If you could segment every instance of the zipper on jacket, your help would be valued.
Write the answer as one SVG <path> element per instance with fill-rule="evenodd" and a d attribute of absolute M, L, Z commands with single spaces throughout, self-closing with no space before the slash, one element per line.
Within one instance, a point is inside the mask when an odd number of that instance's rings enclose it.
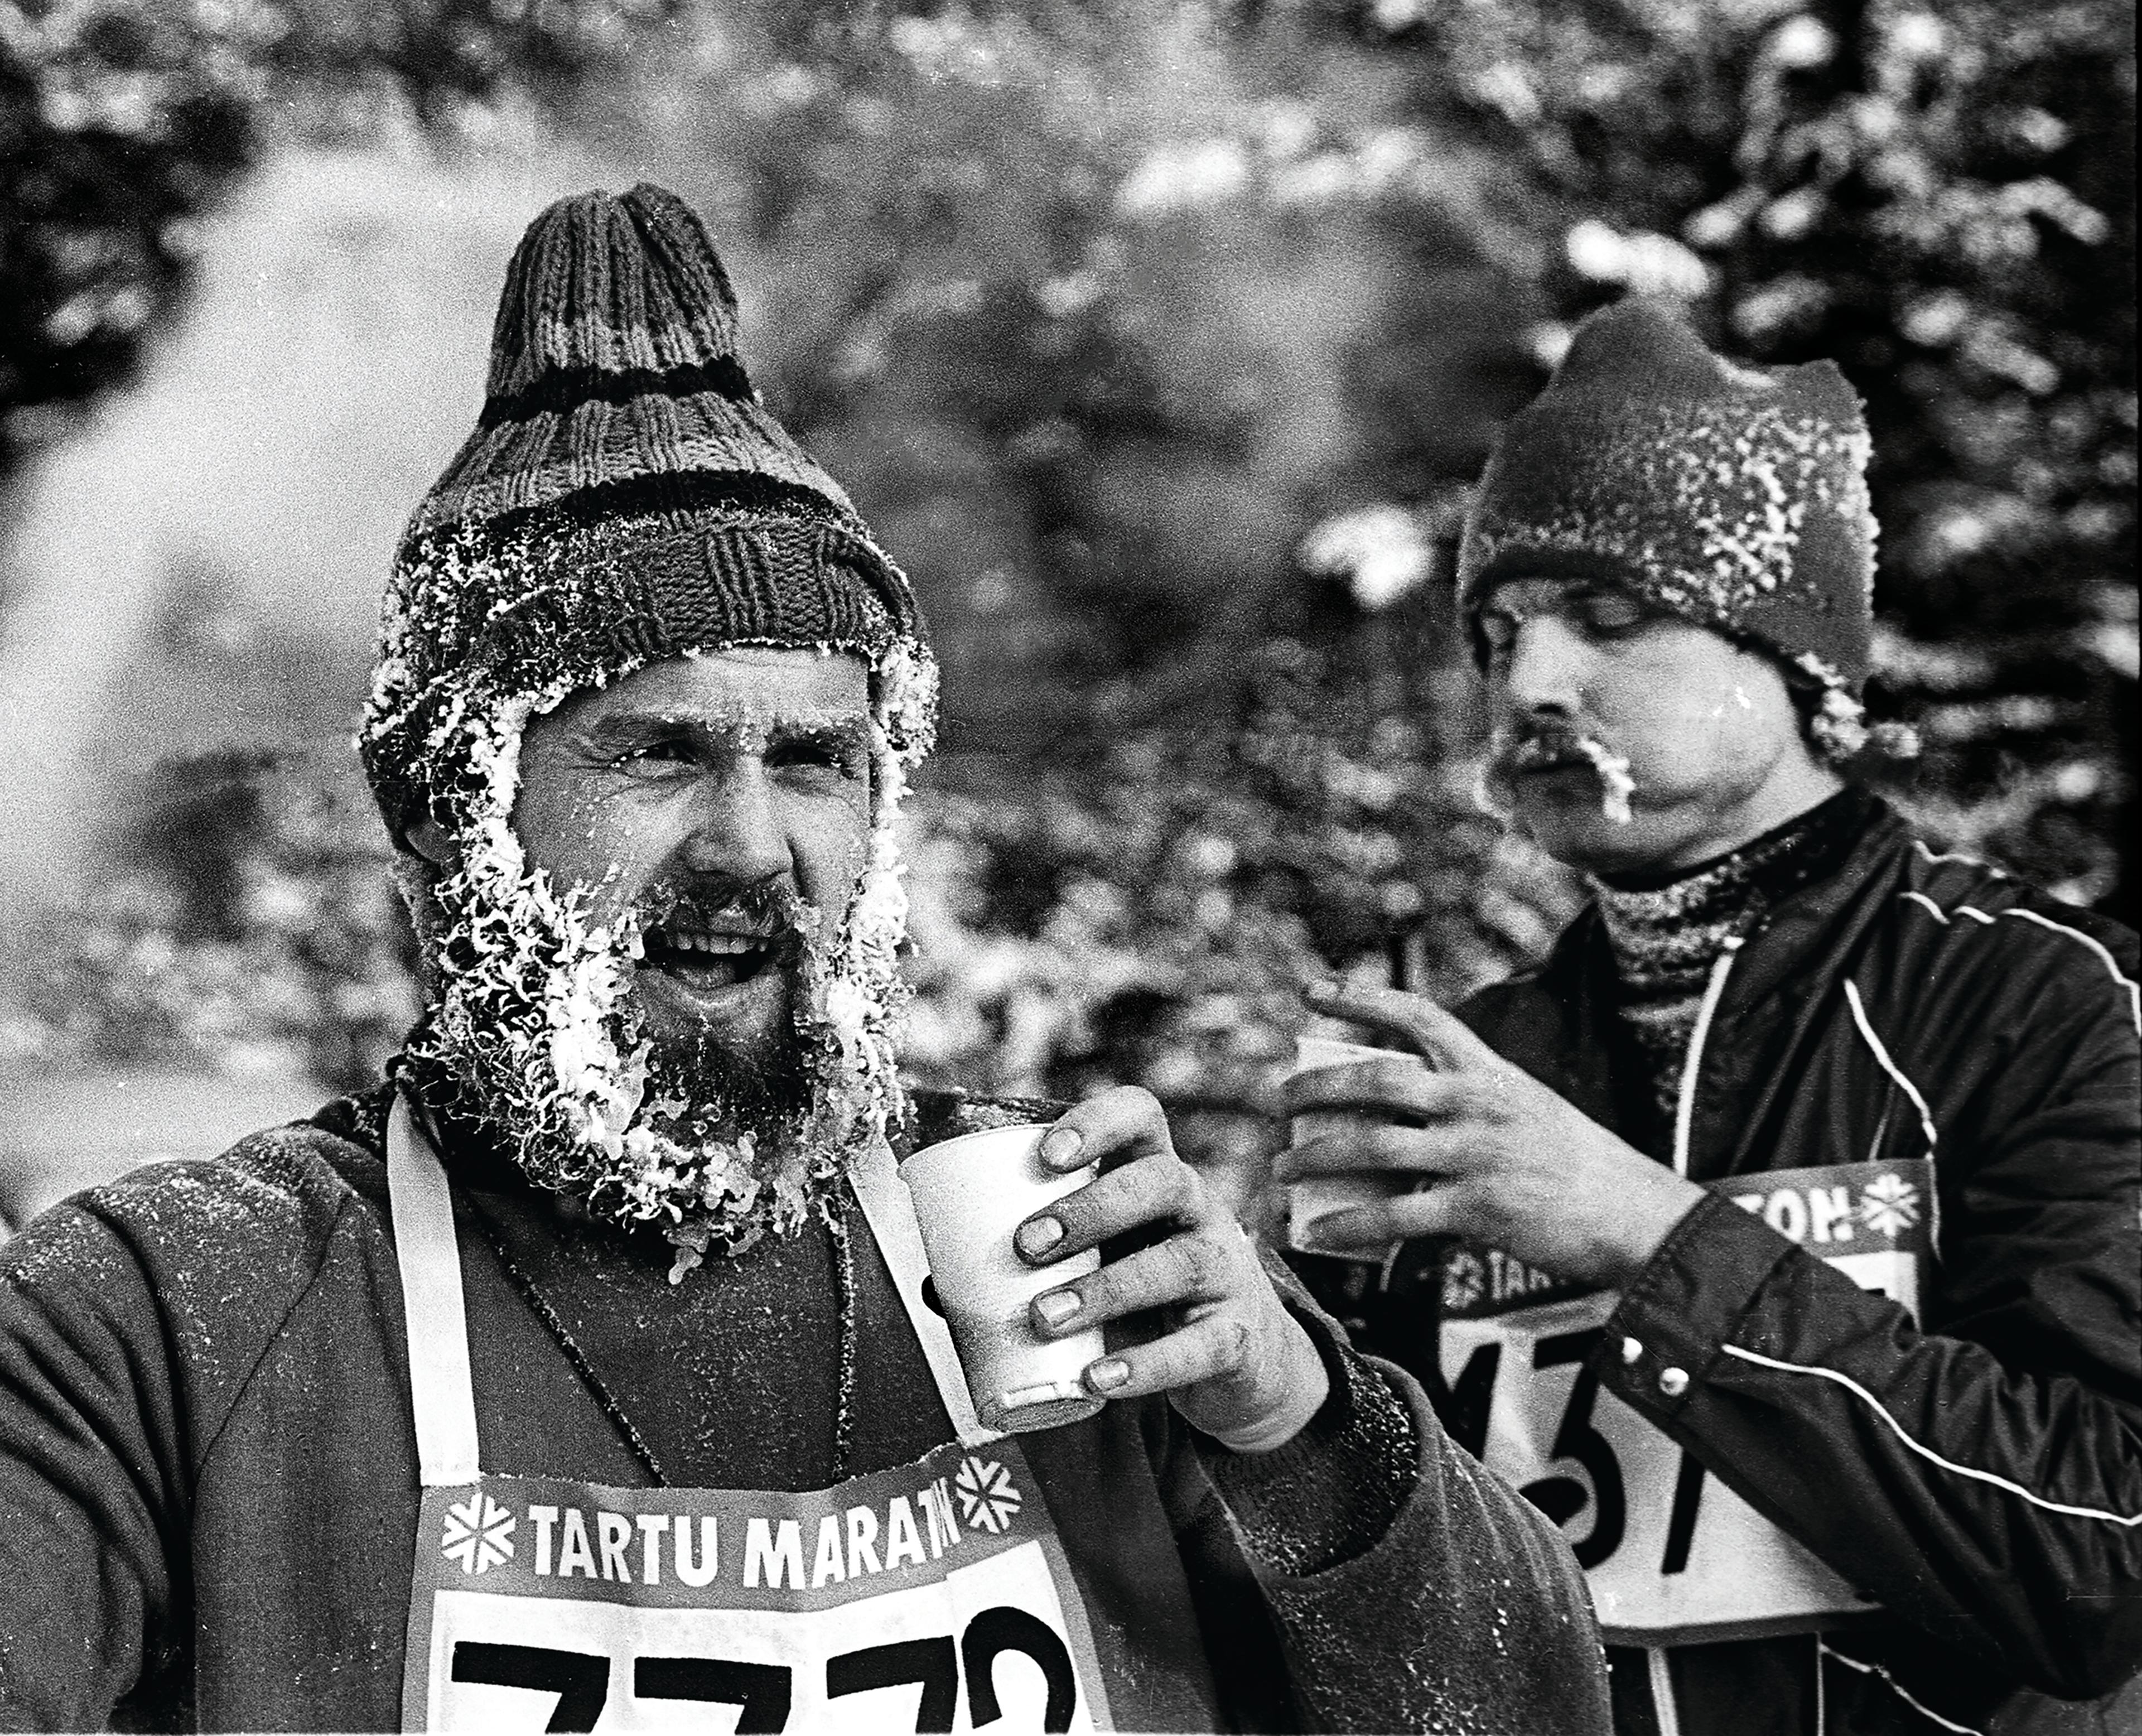
<path fill-rule="evenodd" d="M 1703 1051 L 1734 959 L 1743 942 L 1738 936 L 1729 939 L 1712 967 L 1691 1035 L 1679 1087 L 1673 1141 L 1673 1161 L 1676 1175 L 1687 1176 L 1696 1085 Z"/>

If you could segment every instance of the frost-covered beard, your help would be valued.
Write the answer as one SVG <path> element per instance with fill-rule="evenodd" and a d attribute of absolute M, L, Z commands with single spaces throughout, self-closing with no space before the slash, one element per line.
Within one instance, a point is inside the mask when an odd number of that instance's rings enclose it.
<path fill-rule="evenodd" d="M 904 1104 L 896 1072 L 895 1024 L 907 995 L 896 961 L 907 912 L 896 829 L 906 774 L 880 718 L 872 727 L 875 811 L 866 863 L 830 943 L 819 943 L 817 913 L 797 900 L 784 913 L 792 927 L 792 1053 L 771 1057 L 756 1080 L 698 1066 L 690 1053 L 658 1053 L 643 1033 L 630 991 L 642 917 L 629 912 L 611 927 L 591 923 L 578 888 L 561 900 L 544 870 L 531 869 L 510 824 L 522 730 L 538 705 L 520 701 L 486 723 L 457 718 L 481 792 L 458 834 L 460 864 L 437 885 L 439 994 L 407 1052 L 454 1092 L 453 1110 L 480 1123 L 536 1184 L 584 1201 L 593 1213 L 622 1225 L 659 1226 L 678 1250 L 673 1283 L 713 1251 L 740 1253 L 767 1233 L 795 1234 L 846 1163 L 882 1137 Z M 901 703 L 897 663 L 886 682 Z"/>
<path fill-rule="evenodd" d="M 676 931 L 751 933 L 767 955 L 760 969 L 777 978 L 783 994 L 783 1023 L 770 1034 L 744 1036 L 707 1023 L 681 1030 L 652 1021 L 645 1030 L 649 1102 L 674 1106 L 669 1119 L 689 1134 L 712 1137 L 772 1125 L 807 1108 L 809 1100 L 803 1043 L 788 1013 L 804 1000 L 800 990 L 802 968 L 823 959 L 809 939 L 817 918 L 814 909 L 783 890 L 758 885 L 710 897 L 663 888 L 640 900 L 626 920 L 644 949 L 657 949 L 662 936 Z M 634 985 L 649 963 L 644 955 L 634 973 Z"/>

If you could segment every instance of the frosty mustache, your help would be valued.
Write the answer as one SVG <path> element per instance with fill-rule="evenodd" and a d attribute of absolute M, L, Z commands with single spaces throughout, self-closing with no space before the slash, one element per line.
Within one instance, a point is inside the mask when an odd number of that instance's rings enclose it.
<path fill-rule="evenodd" d="M 683 885 L 667 884 L 651 890 L 635 902 L 630 918 L 643 935 L 661 929 L 723 932 L 770 939 L 804 929 L 807 907 L 792 887 L 772 877 L 747 883 L 725 876 L 701 876 Z"/>
<path fill-rule="evenodd" d="M 1634 818 L 1630 800 L 1636 788 L 1629 759 L 1590 733 L 1555 726 L 1498 730 L 1480 780 L 1480 791 L 1506 801 L 1511 775 L 1580 764 L 1590 766 L 1602 786 L 1601 807 L 1603 816 L 1615 825 L 1630 825 Z"/>

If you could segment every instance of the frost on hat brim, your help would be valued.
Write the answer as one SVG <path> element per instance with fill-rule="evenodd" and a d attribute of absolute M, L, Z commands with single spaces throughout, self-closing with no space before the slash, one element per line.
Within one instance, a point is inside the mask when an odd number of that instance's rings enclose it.
<path fill-rule="evenodd" d="M 576 689 L 604 686 L 632 671 L 679 656 L 746 646 L 847 653 L 861 658 L 878 685 L 891 662 L 901 658 L 928 673 L 921 701 L 879 708 L 891 749 L 910 764 L 927 754 L 935 733 L 934 666 L 925 624 L 906 578 L 855 521 L 837 524 L 761 486 L 756 507 L 733 501 L 692 510 L 562 515 L 550 509 L 501 524 L 444 527 L 405 544 L 389 593 L 389 627 L 359 745 L 382 816 L 397 838 L 427 815 L 452 830 L 463 796 L 475 795 L 458 732 L 520 701 L 545 711 Z M 605 508 L 629 505 L 611 491 Z M 513 575 L 503 583 L 482 575 L 503 570 Z"/>
<path fill-rule="evenodd" d="M 1848 380 L 1828 361 L 1761 371 L 1713 355 L 1683 322 L 1646 303 L 1622 303 L 1587 319 L 1545 391 L 1512 419 L 1482 480 L 1460 541 L 1458 599 L 1478 650 L 1476 613 L 1486 589 L 1511 577 L 1596 575 L 1623 584 L 1655 609 L 1760 644 L 1794 666 L 1813 657 L 1832 683 L 1857 693 L 1870 663 L 1874 527 L 1864 482 L 1869 446 L 1863 412 Z"/>

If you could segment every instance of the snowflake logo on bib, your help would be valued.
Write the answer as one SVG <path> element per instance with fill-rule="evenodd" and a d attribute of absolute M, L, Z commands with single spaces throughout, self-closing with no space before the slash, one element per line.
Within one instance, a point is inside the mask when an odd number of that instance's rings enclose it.
<path fill-rule="evenodd" d="M 965 1525 L 997 1533 L 1005 1531 L 1023 1504 L 1022 1495 L 1003 1466 L 998 1462 L 970 1456 L 964 1459 L 952 1482 Z"/>
<path fill-rule="evenodd" d="M 1448 1311 L 1462 1312 L 1477 1305 L 1485 1293 L 1486 1274 L 1479 1256 L 1463 1248 L 1453 1250 L 1443 1273 L 1443 1305 Z"/>
<path fill-rule="evenodd" d="M 1912 1184 L 1893 1174 L 1884 1174 L 1868 1184 L 1863 1193 L 1858 1214 L 1870 1232 L 1894 1239 L 1917 1222 L 1918 1213 L 1918 1191 Z"/>
<path fill-rule="evenodd" d="M 447 1507 L 442 1550 L 447 1558 L 458 1562 L 465 1574 L 481 1574 L 511 1558 L 515 1551 L 511 1536 L 516 1521 L 510 1512 L 479 1490 L 464 1503 Z"/>

